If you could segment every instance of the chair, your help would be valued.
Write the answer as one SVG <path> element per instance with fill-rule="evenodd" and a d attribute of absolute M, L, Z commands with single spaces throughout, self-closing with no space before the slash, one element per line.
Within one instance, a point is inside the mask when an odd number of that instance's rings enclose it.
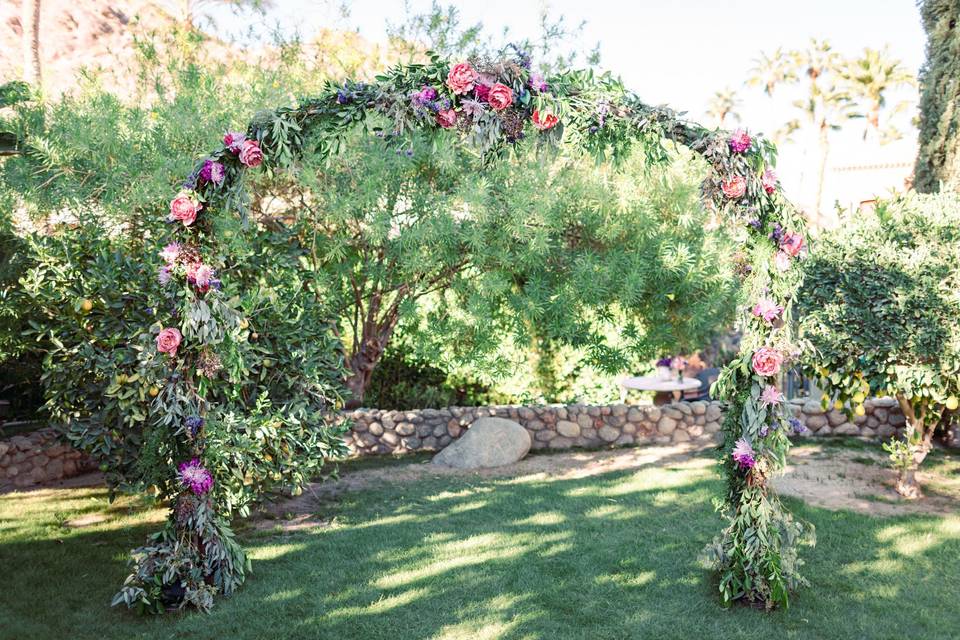
<path fill-rule="evenodd" d="M 712 400 L 709 394 L 710 387 L 718 378 L 720 371 L 718 368 L 709 368 L 703 370 L 694 377 L 702 383 L 700 387 L 694 390 L 684 392 L 682 400 L 686 402 L 699 401 L 707 401 Z"/>

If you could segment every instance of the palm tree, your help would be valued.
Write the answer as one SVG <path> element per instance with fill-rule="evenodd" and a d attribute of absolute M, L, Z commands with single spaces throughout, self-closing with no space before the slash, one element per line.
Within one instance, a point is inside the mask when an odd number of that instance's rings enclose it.
<path fill-rule="evenodd" d="M 23 0 L 21 11 L 23 62 L 24 81 L 31 83 L 39 88 L 42 82 L 42 72 L 40 54 L 40 24 L 41 0 Z"/>
<path fill-rule="evenodd" d="M 864 139 L 873 131 L 882 142 L 898 139 L 901 135 L 894 127 L 888 126 L 882 129 L 880 122 L 881 111 L 887 106 L 887 96 L 888 92 L 907 87 L 913 87 L 917 84 L 915 76 L 904 68 L 900 60 L 892 58 L 886 45 L 882 50 L 865 48 L 862 56 L 848 61 L 843 73 L 848 89 L 859 109 L 852 117 L 863 117 L 866 121 Z M 907 100 L 900 100 L 890 111 L 890 115 L 903 111 L 908 105 Z"/>
<path fill-rule="evenodd" d="M 844 60 L 835 52 L 827 41 L 812 39 L 807 48 L 785 52 L 779 49 L 771 56 L 762 53 L 754 69 L 749 83 L 764 86 L 764 92 L 772 96 L 774 90 L 781 85 L 801 85 L 802 97 L 791 102 L 799 114 L 787 122 L 782 131 L 786 136 L 802 127 L 803 120 L 817 132 L 820 154 L 814 208 L 817 216 L 820 211 L 825 173 L 829 152 L 830 132 L 841 128 L 843 121 L 851 117 L 852 100 L 842 74 L 845 68 Z"/>
<path fill-rule="evenodd" d="M 724 128 L 727 117 L 736 122 L 740 122 L 741 118 L 737 110 L 742 103 L 734 89 L 728 87 L 720 91 L 717 91 L 711 99 L 708 105 L 707 115 L 714 119 L 718 128 Z"/>
<path fill-rule="evenodd" d="M 754 65 L 750 72 L 751 74 L 747 82 L 751 86 L 762 86 L 764 91 L 768 96 L 772 96 L 776 86 L 793 83 L 797 80 L 791 60 L 791 55 L 783 52 L 782 48 L 778 47 L 771 56 L 761 51 L 760 57 L 754 60 Z"/>

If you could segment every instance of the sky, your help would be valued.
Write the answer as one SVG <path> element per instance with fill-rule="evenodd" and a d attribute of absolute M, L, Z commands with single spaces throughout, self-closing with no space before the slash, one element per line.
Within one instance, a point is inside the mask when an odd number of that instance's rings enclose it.
<path fill-rule="evenodd" d="M 880 48 L 888 44 L 891 54 L 902 61 L 906 68 L 916 73 L 924 59 L 925 37 L 914 0 L 715 0 L 589 0 L 553 0 L 546 5 L 552 16 L 564 15 L 570 24 L 586 21 L 582 42 L 588 47 L 600 42 L 601 68 L 621 77 L 627 86 L 650 104 L 667 104 L 708 125 L 705 113 L 712 94 L 728 86 L 739 90 L 742 122 L 750 131 L 772 133 L 790 116 L 789 99 L 772 100 L 758 89 L 742 87 L 758 53 L 802 47 L 813 37 L 829 40 L 840 53 L 854 55 L 865 47 Z M 287 34 L 297 33 L 306 38 L 321 27 L 355 30 L 371 41 L 386 41 L 386 22 L 401 22 L 406 11 L 428 12 L 431 0 L 390 1 L 360 0 L 342 3 L 349 8 L 345 18 L 335 2 L 327 0 L 275 0 L 264 20 Z M 492 34 L 507 29 L 511 38 L 537 37 L 543 2 L 535 0 L 453 0 L 465 25 L 481 21 Z M 911 161 L 915 153 L 915 132 L 911 130 L 902 142 L 884 146 L 863 144 L 859 124 L 853 124 L 834 138 L 829 165 L 832 169 L 870 163 Z M 800 201 L 809 200 L 816 145 L 801 133 L 793 144 L 785 144 L 781 150 L 780 173 L 785 186 L 798 192 Z M 867 184 L 838 199 L 868 199 L 856 191 L 884 188 Z M 873 182 L 891 182 L 890 187 L 902 187 L 902 176 L 874 177 Z M 212 12 L 218 24 L 229 25 L 233 19 L 223 10 Z M 915 91 L 904 94 L 915 102 Z M 903 129 L 911 128 L 905 115 Z"/>

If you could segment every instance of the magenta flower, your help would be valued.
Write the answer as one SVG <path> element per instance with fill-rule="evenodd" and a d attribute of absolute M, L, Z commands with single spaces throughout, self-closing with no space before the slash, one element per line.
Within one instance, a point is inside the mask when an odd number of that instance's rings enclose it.
<path fill-rule="evenodd" d="M 207 159 L 204 163 L 200 171 L 199 176 L 204 180 L 212 183 L 218 185 L 224 180 L 225 174 L 225 170 L 224 165 L 219 162 Z"/>
<path fill-rule="evenodd" d="M 732 454 L 732 458 L 741 468 L 748 469 L 752 468 L 756 463 L 756 453 L 748 441 L 744 438 L 740 438 L 735 444 Z"/>
<path fill-rule="evenodd" d="M 741 129 L 734 131 L 728 140 L 728 143 L 731 150 L 736 153 L 743 153 L 750 147 L 752 140 L 748 133 Z"/>
<path fill-rule="evenodd" d="M 758 301 L 754 306 L 751 313 L 756 317 L 761 319 L 768 323 L 774 322 L 784 310 L 782 306 L 778 305 L 772 300 L 765 298 Z"/>
<path fill-rule="evenodd" d="M 773 385 L 767 385 L 763 390 L 761 394 L 760 399 L 764 406 L 769 406 L 778 404 L 784 400 L 783 394 Z"/>
<path fill-rule="evenodd" d="M 530 75 L 528 85 L 529 83 L 530 88 L 539 93 L 543 93 L 548 91 L 548 84 L 542 74 L 533 71 Z"/>
<path fill-rule="evenodd" d="M 197 495 L 202 495 L 208 492 L 212 488 L 214 481 L 210 471 L 203 467 L 198 458 L 194 458 L 186 462 L 183 462 L 178 465 L 179 474 L 181 483 L 192 492 Z"/>
<path fill-rule="evenodd" d="M 245 134 L 240 132 L 227 132 L 224 137 L 223 142 L 226 147 L 233 153 L 239 153 L 243 143 L 246 139 Z"/>

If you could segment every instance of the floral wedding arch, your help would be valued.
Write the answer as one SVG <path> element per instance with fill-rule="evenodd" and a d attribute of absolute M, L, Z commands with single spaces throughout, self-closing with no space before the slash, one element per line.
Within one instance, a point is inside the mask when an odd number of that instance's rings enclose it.
<path fill-rule="evenodd" d="M 792 302 L 801 278 L 797 262 L 805 250 L 804 222 L 797 210 L 783 197 L 773 170 L 774 146 L 743 131 L 719 132 L 689 123 L 667 108 L 647 106 L 609 75 L 597 76 L 588 71 L 568 71 L 548 79 L 530 70 L 530 57 L 518 50 L 497 60 L 473 60 L 454 64 L 432 55 L 429 63 L 397 66 L 371 83 L 326 84 L 322 94 L 295 107 L 257 114 L 245 132 L 227 132 L 220 148 L 201 160 L 170 204 L 171 241 L 159 252 L 165 264 L 160 274 L 173 310 L 152 329 L 155 339 L 142 357 L 160 363 L 170 374 L 154 402 L 169 435 L 171 512 L 164 528 L 133 554 L 134 570 L 113 602 L 159 612 L 172 601 L 208 609 L 217 594 L 229 594 L 242 584 L 250 563 L 228 527 L 235 506 L 219 495 L 209 459 L 230 454 L 208 436 L 211 388 L 231 382 L 216 372 L 235 360 L 247 326 L 242 311 L 225 293 L 232 264 L 218 222 L 246 215 L 245 173 L 259 168 L 269 171 L 296 162 L 309 136 L 319 154 L 335 154 L 346 134 L 355 126 L 367 126 L 366 115 L 378 114 L 393 126 L 373 132 L 403 155 L 408 134 L 461 137 L 492 161 L 523 137 L 536 136 L 536 143 L 615 160 L 640 143 L 651 164 L 666 159 L 665 140 L 684 146 L 703 157 L 709 167 L 702 189 L 704 202 L 715 210 L 743 241 L 735 259 L 743 290 L 741 352 L 721 373 L 715 392 L 729 404 L 723 427 L 722 461 L 728 483 L 721 507 L 727 525 L 704 552 L 718 574 L 720 596 L 725 605 L 740 600 L 759 606 L 787 605 L 789 593 L 804 582 L 798 571 L 797 545 L 810 531 L 786 512 L 768 484 L 770 477 L 784 466 L 791 431 L 801 429 L 774 383 L 784 364 L 799 353 L 789 328 Z"/>

